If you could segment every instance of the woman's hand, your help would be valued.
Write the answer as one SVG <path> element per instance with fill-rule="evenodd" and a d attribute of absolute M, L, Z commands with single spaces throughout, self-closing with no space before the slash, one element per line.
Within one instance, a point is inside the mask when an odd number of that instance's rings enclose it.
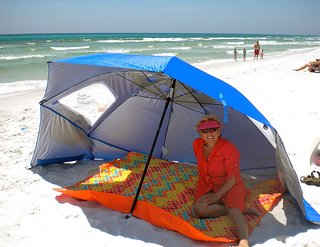
<path fill-rule="evenodd" d="M 217 194 L 213 193 L 209 193 L 199 199 L 199 202 L 202 203 L 212 204 L 216 204 L 220 199 Z"/>

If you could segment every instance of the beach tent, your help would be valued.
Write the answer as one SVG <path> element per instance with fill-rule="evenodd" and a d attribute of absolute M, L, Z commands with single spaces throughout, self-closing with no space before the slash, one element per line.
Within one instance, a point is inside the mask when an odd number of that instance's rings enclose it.
<path fill-rule="evenodd" d="M 297 176 L 291 164 L 282 142 L 276 131 L 268 121 L 245 96 L 228 84 L 198 69 L 174 56 L 151 56 L 120 54 L 93 54 L 48 62 L 49 69 L 47 86 L 44 97 L 40 104 L 41 116 L 38 137 L 33 157 L 30 166 L 46 165 L 63 162 L 88 159 L 96 159 L 109 160 L 123 157 L 132 151 L 171 161 L 195 163 L 192 145 L 194 139 L 198 137 L 195 126 L 199 119 L 206 114 L 216 114 L 223 122 L 223 136 L 231 140 L 241 151 L 241 170 L 277 167 L 280 179 L 297 201 L 307 219 L 313 222 L 320 222 L 318 213 L 304 200 Z"/>

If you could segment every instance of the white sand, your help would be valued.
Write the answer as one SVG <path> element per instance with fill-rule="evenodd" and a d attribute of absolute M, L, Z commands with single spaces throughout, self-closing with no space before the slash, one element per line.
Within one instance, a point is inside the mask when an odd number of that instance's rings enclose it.
<path fill-rule="evenodd" d="M 128 220 L 123 219 L 123 214 L 107 209 L 96 203 L 77 200 L 55 192 L 52 188 L 68 185 L 78 181 L 97 171 L 97 164 L 62 167 L 58 165 L 35 169 L 35 173 L 24 168 L 29 165 L 36 140 L 39 121 L 39 105 L 36 103 L 42 99 L 45 83 L 34 82 L 35 85 L 41 85 L 35 89 L 22 92 L 0 88 L 0 134 L 1 140 L 0 149 L 1 153 L 0 158 L 0 246 L 6 247 L 13 246 L 146 246 L 229 246 L 229 244 L 198 242 L 189 239 L 178 233 L 159 228 L 133 217 Z M 253 60 L 232 62 L 215 66 L 200 65 L 206 71 L 228 82 L 239 90 L 252 101 L 278 131 L 285 144 L 288 153 L 297 170 L 298 177 L 310 173 L 314 167 L 309 166 L 309 157 L 316 140 L 320 138 L 320 74 L 303 71 L 298 72 L 292 71 L 306 62 L 320 57 L 320 49 L 299 54 L 295 53 L 280 57 L 269 57 L 266 53 L 264 60 L 254 61 Z M 285 195 L 275 208 L 262 219 L 250 236 L 251 246 L 288 246 L 303 247 L 320 246 L 320 226 L 307 223 L 291 195 Z M 305 190 L 319 202 L 320 187 L 309 187 Z"/>

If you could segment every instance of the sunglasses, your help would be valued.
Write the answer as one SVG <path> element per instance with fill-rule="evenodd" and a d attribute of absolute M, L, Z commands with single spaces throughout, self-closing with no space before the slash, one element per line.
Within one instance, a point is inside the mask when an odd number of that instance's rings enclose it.
<path fill-rule="evenodd" d="M 204 129 L 200 131 L 203 133 L 214 132 L 218 129 L 216 128 L 208 128 L 210 129 Z"/>

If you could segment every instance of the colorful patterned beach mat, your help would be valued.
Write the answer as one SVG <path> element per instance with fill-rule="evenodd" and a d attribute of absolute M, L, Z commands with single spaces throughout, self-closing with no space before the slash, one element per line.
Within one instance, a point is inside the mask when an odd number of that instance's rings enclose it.
<path fill-rule="evenodd" d="M 198 177 L 197 167 L 184 164 L 165 161 L 160 159 L 153 158 L 150 163 L 148 171 L 143 184 L 135 210 L 133 214 L 138 217 L 158 226 L 177 231 L 195 240 L 210 241 L 232 242 L 237 240 L 236 229 L 234 224 L 229 216 L 205 219 L 198 219 L 193 214 L 192 205 L 194 201 L 194 195 Z M 74 185 L 56 190 L 74 197 L 84 200 L 91 200 L 99 202 L 106 207 L 125 213 L 129 213 L 147 160 L 148 156 L 133 152 L 128 154 L 125 158 L 101 165 L 99 173 Z M 245 215 L 250 232 L 284 192 L 282 187 L 278 179 L 266 180 L 260 183 L 251 178 L 250 180 L 245 180 L 245 185 L 251 192 L 247 200 L 248 206 L 254 208 L 260 213 L 259 217 Z"/>

